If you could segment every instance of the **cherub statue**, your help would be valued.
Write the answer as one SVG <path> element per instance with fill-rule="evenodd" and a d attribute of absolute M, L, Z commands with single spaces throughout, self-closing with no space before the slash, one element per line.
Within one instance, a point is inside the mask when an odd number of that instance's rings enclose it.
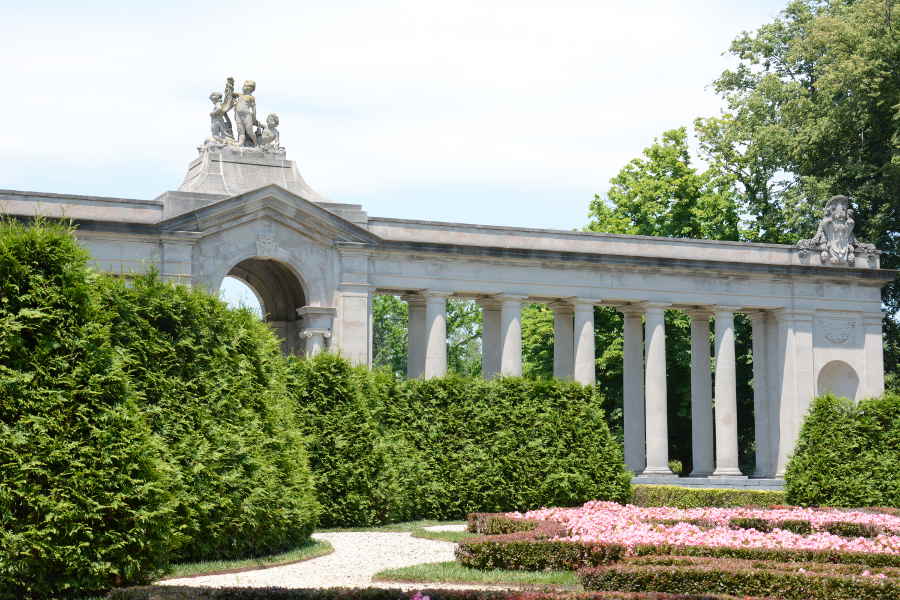
<path fill-rule="evenodd" d="M 248 146 L 252 147 L 257 146 L 257 137 L 254 126 L 258 125 L 256 118 L 256 108 L 255 99 L 253 95 L 256 86 L 255 82 L 251 80 L 246 80 L 241 91 L 244 92 L 235 96 L 234 108 L 235 114 L 236 138 L 237 136 L 236 144 L 239 146 Z"/>
<path fill-rule="evenodd" d="M 277 114 L 271 113 L 266 117 L 266 127 L 261 132 L 259 139 L 260 147 L 264 150 L 273 152 L 277 152 L 283 150 L 280 146 L 280 135 L 277 128 L 280 122 Z"/>
<path fill-rule="evenodd" d="M 798 246 L 803 254 L 812 250 L 818 252 L 822 264 L 839 264 L 843 263 L 854 267 L 857 250 L 863 250 L 870 254 L 875 253 L 875 247 L 871 244 L 859 242 L 853 232 L 855 225 L 854 212 L 847 197 L 842 195 L 835 195 L 827 202 L 824 211 L 824 216 L 820 222 L 816 234 L 812 238 L 798 242 Z"/>
<path fill-rule="evenodd" d="M 234 79 L 230 77 L 226 80 L 225 92 L 223 101 L 223 95 L 215 91 L 211 93 L 209 97 L 213 104 L 214 108 L 210 114 L 211 122 L 211 131 L 212 141 L 219 143 L 233 143 L 233 138 L 232 125 L 228 113 L 232 108 Z"/>

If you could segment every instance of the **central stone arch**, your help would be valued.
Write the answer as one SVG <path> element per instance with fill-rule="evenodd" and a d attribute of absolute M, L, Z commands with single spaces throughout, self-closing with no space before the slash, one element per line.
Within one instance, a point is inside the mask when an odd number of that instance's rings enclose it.
<path fill-rule="evenodd" d="M 304 354 L 306 345 L 301 337 L 301 315 L 297 312 L 308 304 L 307 288 L 301 276 L 287 264 L 271 258 L 253 257 L 240 261 L 227 272 L 226 276 L 240 280 L 253 290 L 261 305 L 263 319 L 270 325 L 282 341 L 282 350 L 287 354 Z"/>

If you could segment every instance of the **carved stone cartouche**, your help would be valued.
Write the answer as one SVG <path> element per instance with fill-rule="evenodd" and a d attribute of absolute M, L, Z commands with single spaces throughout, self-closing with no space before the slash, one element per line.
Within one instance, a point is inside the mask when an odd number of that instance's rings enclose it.
<path fill-rule="evenodd" d="M 824 211 L 824 215 L 819 224 L 816 234 L 811 239 L 801 240 L 797 245 L 803 259 L 811 252 L 817 252 L 822 264 L 829 264 L 855 266 L 856 251 L 864 251 L 871 259 L 877 251 L 872 244 L 858 242 L 853 232 L 855 226 L 854 213 L 846 196 L 836 195 L 827 202 Z"/>

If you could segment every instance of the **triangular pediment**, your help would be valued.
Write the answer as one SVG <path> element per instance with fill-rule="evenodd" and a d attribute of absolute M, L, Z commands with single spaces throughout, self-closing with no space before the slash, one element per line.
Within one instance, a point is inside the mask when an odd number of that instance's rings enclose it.
<path fill-rule="evenodd" d="M 321 243 L 348 242 L 377 245 L 382 239 L 365 229 L 275 184 L 271 184 L 221 200 L 160 222 L 159 226 L 162 232 L 191 232 L 204 237 L 260 219 L 272 219 Z"/>

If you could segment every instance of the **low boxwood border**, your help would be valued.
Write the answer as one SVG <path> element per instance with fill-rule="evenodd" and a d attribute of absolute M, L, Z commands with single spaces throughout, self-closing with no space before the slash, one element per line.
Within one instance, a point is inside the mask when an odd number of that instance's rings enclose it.
<path fill-rule="evenodd" d="M 811 598 L 818 600 L 882 600 L 900 597 L 900 585 L 895 581 L 864 577 L 764 570 L 752 570 L 729 565 L 727 561 L 721 561 L 716 565 L 671 566 L 619 564 L 602 566 L 583 570 L 578 574 L 586 590 L 597 591 L 648 591 L 690 593 L 703 593 L 714 590 L 735 595 L 772 596 L 789 600 L 805 600 Z"/>

